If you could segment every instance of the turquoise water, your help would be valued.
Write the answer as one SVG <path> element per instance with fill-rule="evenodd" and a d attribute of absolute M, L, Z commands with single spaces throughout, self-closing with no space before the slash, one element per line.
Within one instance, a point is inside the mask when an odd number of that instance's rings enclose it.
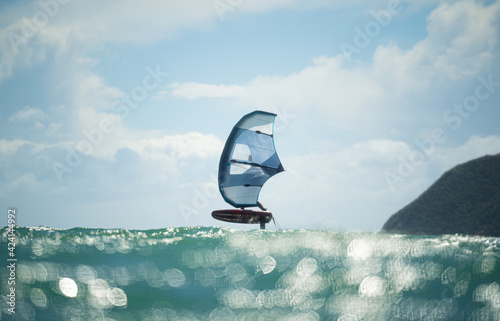
<path fill-rule="evenodd" d="M 3 261 L 0 270 L 2 320 L 261 320 L 500 320 L 500 238 L 457 236 L 423 237 L 366 233 L 341 233 L 319 230 L 244 231 L 212 227 L 193 227 L 139 231 L 119 229 L 84 229 L 18 228 L 16 233 L 15 314 L 9 314 L 9 296 L 8 241 L 6 228 L 1 229 L 0 253 Z"/>

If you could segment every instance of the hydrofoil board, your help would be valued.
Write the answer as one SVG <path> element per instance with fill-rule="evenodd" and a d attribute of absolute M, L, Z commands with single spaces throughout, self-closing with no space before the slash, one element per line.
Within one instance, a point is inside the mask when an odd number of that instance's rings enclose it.
<path fill-rule="evenodd" d="M 267 211 L 259 211 L 239 209 L 228 209 L 224 210 L 216 210 L 212 212 L 212 217 L 218 220 L 235 223 L 257 224 L 268 223 L 272 220 L 272 213 Z"/>

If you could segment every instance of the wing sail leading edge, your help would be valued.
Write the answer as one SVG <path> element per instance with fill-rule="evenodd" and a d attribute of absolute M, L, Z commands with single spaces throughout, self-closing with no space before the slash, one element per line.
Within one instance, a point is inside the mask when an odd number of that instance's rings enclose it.
<path fill-rule="evenodd" d="M 244 207 L 257 206 L 258 198 L 261 188 L 268 179 L 284 170 L 280 160 L 275 149 L 273 136 L 274 122 L 276 114 L 260 111 L 255 111 L 245 116 L 235 125 L 228 138 L 222 154 L 219 165 L 219 189 L 225 201 L 235 207 Z"/>

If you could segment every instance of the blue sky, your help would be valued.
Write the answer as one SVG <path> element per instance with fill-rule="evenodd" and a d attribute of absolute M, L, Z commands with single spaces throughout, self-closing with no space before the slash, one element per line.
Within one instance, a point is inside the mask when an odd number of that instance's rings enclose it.
<path fill-rule="evenodd" d="M 488 154 L 500 154 L 500 61 L 498 40 L 500 1 L 352 1 L 349 5 L 338 1 L 264 0 L 243 0 L 141 1 L 109 1 L 44 0 L 1 2 L 0 16 L 0 207 L 18 207 L 18 225 L 61 227 L 117 227 L 141 229 L 177 226 L 213 225 L 247 228 L 212 220 L 211 210 L 229 208 L 218 192 L 216 182 L 218 159 L 231 128 L 243 115 L 258 109 L 277 113 L 275 144 L 286 171 L 268 181 L 259 198 L 274 214 L 282 228 L 327 228 L 345 231 L 378 231 L 391 215 L 417 197 L 445 171 L 462 162 Z"/>

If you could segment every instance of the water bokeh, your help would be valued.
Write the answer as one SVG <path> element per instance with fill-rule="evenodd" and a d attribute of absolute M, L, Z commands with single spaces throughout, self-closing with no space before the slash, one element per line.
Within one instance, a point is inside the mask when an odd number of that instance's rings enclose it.
<path fill-rule="evenodd" d="M 429 236 L 411 236 L 374 233 L 342 233 L 326 230 L 260 230 L 250 231 L 213 227 L 186 227 L 141 231 L 121 229 L 94 229 L 78 228 L 66 230 L 41 227 L 37 228 L 18 228 L 16 232 L 16 314 L 8 313 L 9 269 L 0 268 L 1 288 L 1 320 L 68 320 L 75 321 L 112 320 L 137 321 L 184 320 L 409 320 L 500 320 L 500 239 L 457 235 Z M 0 253 L 7 255 L 7 231 L 4 227 L 1 232 Z"/>

